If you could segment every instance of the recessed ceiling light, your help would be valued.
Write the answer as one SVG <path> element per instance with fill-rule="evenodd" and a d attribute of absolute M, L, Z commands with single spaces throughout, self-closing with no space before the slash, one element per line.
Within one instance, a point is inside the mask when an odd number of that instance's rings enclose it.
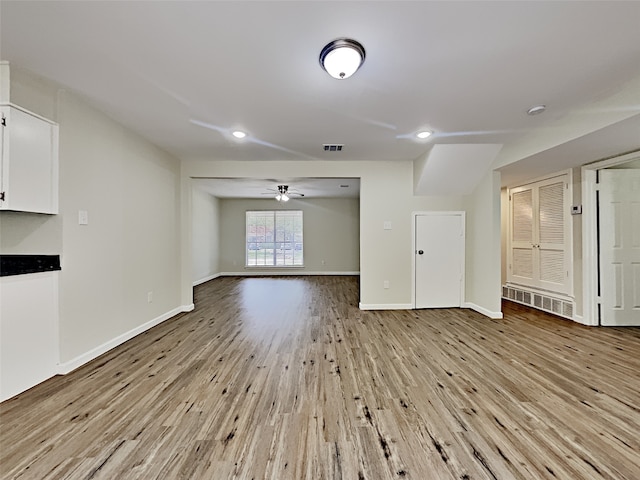
<path fill-rule="evenodd" d="M 416 132 L 416 137 L 420 138 L 421 139 L 425 139 L 431 136 L 432 135 L 432 131 L 428 131 L 424 130 L 426 131 L 421 131 L 417 133 Z"/>
<path fill-rule="evenodd" d="M 236 130 L 237 131 L 233 131 L 232 134 L 235 138 L 242 139 L 246 137 L 247 135 L 246 133 L 242 131 Z"/>
<path fill-rule="evenodd" d="M 527 114 L 531 116 L 539 114 L 545 111 L 546 109 L 546 105 L 541 104 L 541 105 L 532 106 L 527 110 Z"/>

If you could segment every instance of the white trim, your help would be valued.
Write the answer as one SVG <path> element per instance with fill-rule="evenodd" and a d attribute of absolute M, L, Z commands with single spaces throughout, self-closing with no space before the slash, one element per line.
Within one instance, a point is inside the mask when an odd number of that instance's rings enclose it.
<path fill-rule="evenodd" d="M 285 276 L 316 276 L 329 275 L 327 276 L 344 275 L 349 276 L 360 275 L 360 271 L 305 271 L 273 270 L 265 271 L 259 270 L 255 271 L 251 270 L 252 271 L 228 272 L 222 272 L 217 275 L 220 276 Z"/>
<path fill-rule="evenodd" d="M 573 317 L 573 321 L 576 321 L 574 322 L 579 323 L 586 326 L 596 326 L 588 323 L 587 323 L 583 317 L 584 316 L 574 315 Z"/>
<path fill-rule="evenodd" d="M 177 307 L 147 322 L 106 342 L 75 358 L 67 362 L 58 364 L 58 374 L 67 374 L 94 359 L 120 345 L 155 326 L 176 315 L 182 312 L 187 312 L 194 309 L 194 304 Z"/>
<path fill-rule="evenodd" d="M 1 102 L 0 106 L 5 106 L 13 108 L 29 115 L 37 118 L 48 123 L 53 126 L 57 126 L 58 124 L 52 120 L 42 116 L 14 103 L 8 102 Z"/>
<path fill-rule="evenodd" d="M 487 309 L 471 302 L 466 302 L 462 304 L 462 308 L 468 308 L 473 310 L 479 313 L 492 319 L 500 319 L 504 318 L 502 312 L 494 312 Z"/>
<path fill-rule="evenodd" d="M 596 206 L 596 178 L 597 174 L 596 169 L 582 167 L 582 202 L 583 206 L 582 221 L 582 246 L 583 290 L 583 318 L 581 323 L 588 325 L 597 326 L 598 322 L 597 313 L 597 285 L 598 281 L 597 254 L 597 229 Z"/>
<path fill-rule="evenodd" d="M 413 309 L 412 304 L 367 304 L 359 303 L 360 310 L 409 310 Z"/>
<path fill-rule="evenodd" d="M 599 300 L 597 293 L 598 274 L 597 239 L 596 196 L 596 171 L 602 169 L 631 161 L 640 157 L 640 150 L 630 153 L 582 166 L 581 170 L 582 178 L 582 196 L 583 210 L 582 219 L 583 297 L 583 317 L 578 322 L 589 326 L 598 326 L 598 321 L 597 315 Z"/>
<path fill-rule="evenodd" d="M 222 275 L 219 273 L 215 273 L 217 274 L 210 275 L 206 277 L 200 279 L 193 282 L 192 286 L 194 286 L 194 287 L 207 282 L 216 278 L 220 277 Z"/>
<path fill-rule="evenodd" d="M 570 168 L 568 169 L 564 169 L 554 173 L 552 173 L 531 179 L 517 185 L 511 186 L 506 189 L 511 190 L 521 187 L 529 186 L 530 185 L 552 179 L 567 174 L 572 175 L 572 169 Z M 569 182 L 571 183 L 573 177 L 570 177 Z"/>
<path fill-rule="evenodd" d="M 466 271 L 466 211 L 414 211 L 412 214 L 412 247 L 411 252 L 412 258 L 411 265 L 412 269 L 411 274 L 411 308 L 416 309 L 416 301 L 415 294 L 416 286 L 415 282 L 416 276 L 415 268 L 416 258 L 416 247 L 415 243 L 416 239 L 416 222 L 417 216 L 430 215 L 457 215 L 461 216 L 462 222 L 462 235 L 463 237 L 461 254 L 462 268 L 461 276 L 462 275 L 460 296 L 461 302 L 461 307 L 464 302 L 465 297 Z"/>

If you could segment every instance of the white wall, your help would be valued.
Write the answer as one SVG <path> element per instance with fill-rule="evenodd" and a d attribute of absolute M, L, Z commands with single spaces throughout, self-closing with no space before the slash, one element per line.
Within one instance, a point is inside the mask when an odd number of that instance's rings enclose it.
<path fill-rule="evenodd" d="M 413 211 L 452 210 L 462 210 L 467 201 L 462 197 L 418 197 L 413 195 L 413 161 L 380 162 L 350 161 L 230 162 L 232 161 L 197 160 L 184 160 L 182 165 L 183 203 L 183 218 L 190 218 L 191 214 L 189 203 L 191 183 L 190 178 L 225 177 L 231 178 L 322 177 L 351 177 L 360 178 L 360 268 L 361 306 L 368 308 L 410 308 L 412 281 L 411 275 L 413 258 L 411 224 Z M 183 260 L 182 304 L 192 303 L 191 271 L 191 227 L 182 229 Z M 500 300 L 499 215 L 497 219 L 498 233 L 496 266 L 499 275 L 492 279 L 495 288 L 487 289 L 489 298 L 477 300 L 480 304 L 499 309 Z M 384 230 L 384 221 L 391 221 L 392 230 Z M 486 284 L 488 279 L 480 276 L 479 282 Z M 384 289 L 384 280 L 389 281 L 390 288 Z M 495 188 L 492 184 L 483 186 L 486 190 Z"/>
<path fill-rule="evenodd" d="M 193 243 L 192 254 L 192 280 L 194 284 L 201 283 L 221 273 L 220 264 L 220 200 L 199 188 L 194 188 L 192 198 L 192 239 Z"/>
<path fill-rule="evenodd" d="M 360 226 L 359 215 L 359 198 L 338 198 L 292 199 L 284 205 L 271 199 L 221 199 L 222 258 L 221 267 L 224 273 L 262 273 L 283 271 L 292 273 L 319 272 L 353 273 L 359 271 L 359 230 Z M 245 268 L 245 214 L 246 210 L 303 210 L 304 268 L 286 269 Z"/>
<path fill-rule="evenodd" d="M 573 290 L 576 308 L 574 314 L 581 318 L 583 314 L 584 295 L 583 288 L 583 254 L 582 250 L 583 246 L 582 235 L 582 215 L 571 215 L 572 235 L 572 249 L 573 256 L 572 260 L 573 272 Z M 572 205 L 580 205 L 582 202 L 582 181 L 581 168 L 574 168 L 572 171 Z"/>
<path fill-rule="evenodd" d="M 2 217 L 3 234 L 2 251 L 6 253 L 61 253 L 62 269 L 59 282 L 60 302 L 60 361 L 70 369 L 150 323 L 180 310 L 179 210 L 180 176 L 178 161 L 85 103 L 79 97 L 27 72 L 11 68 L 11 101 L 60 124 L 60 214 L 56 216 L 36 216 L 17 213 Z M 78 213 L 80 209 L 89 211 L 89 225 L 78 226 Z M 153 303 L 147 303 L 147 292 L 153 292 Z"/>
<path fill-rule="evenodd" d="M 500 200 L 500 174 L 490 170 L 484 177 L 473 193 L 466 200 L 467 221 L 466 238 L 466 302 L 491 317 L 501 318 L 501 232 L 500 225 L 501 221 Z"/>
<path fill-rule="evenodd" d="M 58 216 L 30 213 L 6 211 L 0 211 L 0 253 L 5 254 L 60 254 L 62 250 L 62 221 Z"/>

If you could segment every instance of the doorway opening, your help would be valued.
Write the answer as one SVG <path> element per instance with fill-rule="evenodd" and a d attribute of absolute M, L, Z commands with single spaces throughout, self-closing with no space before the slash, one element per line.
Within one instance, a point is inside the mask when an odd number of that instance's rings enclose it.
<path fill-rule="evenodd" d="M 584 318 L 586 324 L 609 326 L 640 326 L 640 151 L 582 167 L 584 209 L 583 214 L 583 244 Z"/>

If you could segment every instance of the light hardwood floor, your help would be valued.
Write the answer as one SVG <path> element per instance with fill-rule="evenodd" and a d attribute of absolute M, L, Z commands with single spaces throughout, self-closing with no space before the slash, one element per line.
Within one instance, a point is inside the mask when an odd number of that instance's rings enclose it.
<path fill-rule="evenodd" d="M 505 320 L 492 320 L 468 310 L 359 311 L 357 277 L 293 277 L 289 278 L 220 278 L 195 288 L 196 310 L 163 323 L 68 375 L 52 379 L 0 405 L 1 479 L 354 479 L 640 479 L 640 328 L 589 328 L 512 304 L 505 304 Z"/>

